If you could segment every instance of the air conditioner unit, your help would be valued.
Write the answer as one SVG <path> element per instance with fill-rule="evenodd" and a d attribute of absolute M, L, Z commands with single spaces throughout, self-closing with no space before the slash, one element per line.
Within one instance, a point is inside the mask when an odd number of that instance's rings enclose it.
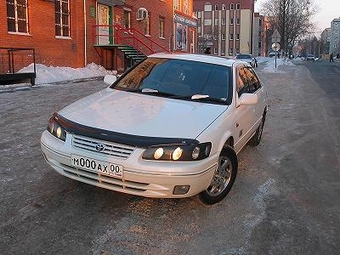
<path fill-rule="evenodd" d="M 137 14 L 137 16 L 136 20 L 138 21 L 145 20 L 148 16 L 148 11 L 144 8 L 139 8 Z"/>

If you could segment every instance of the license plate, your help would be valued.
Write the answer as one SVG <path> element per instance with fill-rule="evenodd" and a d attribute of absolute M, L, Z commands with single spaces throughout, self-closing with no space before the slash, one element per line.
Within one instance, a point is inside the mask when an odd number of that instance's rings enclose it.
<path fill-rule="evenodd" d="M 71 155 L 71 165 L 76 168 L 80 168 L 91 171 L 91 172 L 95 172 L 99 174 L 110 176 L 121 179 L 123 178 L 123 168 L 121 165 L 113 164 L 114 163 L 100 161 L 93 159 L 76 155 Z"/>

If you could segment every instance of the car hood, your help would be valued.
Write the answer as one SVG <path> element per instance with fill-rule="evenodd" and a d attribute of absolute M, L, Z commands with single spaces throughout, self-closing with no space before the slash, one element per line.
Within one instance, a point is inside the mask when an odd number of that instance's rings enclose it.
<path fill-rule="evenodd" d="M 184 138 L 190 138 L 194 139 L 227 109 L 228 105 L 222 105 L 173 99 L 149 95 L 115 90 L 107 88 L 97 93 L 91 95 L 71 104 L 60 111 L 59 114 L 72 121 L 87 126 L 122 133 L 142 136 L 155 137 Z"/>

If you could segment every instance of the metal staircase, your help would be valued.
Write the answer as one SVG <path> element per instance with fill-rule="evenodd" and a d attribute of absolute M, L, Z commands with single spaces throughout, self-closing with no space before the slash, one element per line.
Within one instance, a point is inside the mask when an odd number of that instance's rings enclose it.
<path fill-rule="evenodd" d="M 95 31 L 94 33 L 95 37 L 94 41 L 96 41 L 95 48 L 101 48 L 112 51 L 117 50 L 124 54 L 125 63 L 129 66 L 131 66 L 145 58 L 148 55 L 158 52 L 163 52 L 170 53 L 170 51 L 150 38 L 139 31 L 135 29 L 131 28 L 126 28 L 119 23 L 115 23 L 111 25 L 97 25 L 93 26 Z M 101 29 L 105 29 L 110 33 L 100 33 Z M 97 52 L 102 58 L 98 50 Z M 100 43 L 100 41 L 104 42 L 106 43 Z"/>
<path fill-rule="evenodd" d="M 121 45 L 117 47 L 118 49 L 119 50 L 124 53 L 125 57 L 131 60 L 133 64 L 134 63 L 137 63 L 144 59 L 147 56 L 133 47 L 128 45 Z"/>

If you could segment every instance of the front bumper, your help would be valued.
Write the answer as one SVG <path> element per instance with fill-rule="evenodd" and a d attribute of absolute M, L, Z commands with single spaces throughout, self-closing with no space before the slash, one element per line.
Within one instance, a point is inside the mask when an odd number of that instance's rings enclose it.
<path fill-rule="evenodd" d="M 68 135 L 66 142 L 63 142 L 53 136 L 49 132 L 44 131 L 41 138 L 41 146 L 44 157 L 49 164 L 60 174 L 75 180 L 106 189 L 139 196 L 159 198 L 172 198 L 189 197 L 197 194 L 204 190 L 210 185 L 212 178 L 217 166 L 217 160 L 218 156 L 211 156 L 203 160 L 190 162 L 175 162 L 169 161 L 165 162 L 151 161 L 143 160 L 141 157 L 143 150 L 137 148 L 128 159 L 122 159 L 106 156 L 104 157 L 93 152 L 75 148 L 71 144 L 72 135 Z M 124 170 L 123 178 L 119 179 L 104 175 L 97 172 L 76 168 L 71 165 L 71 154 L 81 155 L 85 157 L 103 161 L 115 162 L 115 163 L 123 166 Z M 186 194 L 176 195 L 173 193 L 175 186 L 187 185 L 191 186 Z"/>

